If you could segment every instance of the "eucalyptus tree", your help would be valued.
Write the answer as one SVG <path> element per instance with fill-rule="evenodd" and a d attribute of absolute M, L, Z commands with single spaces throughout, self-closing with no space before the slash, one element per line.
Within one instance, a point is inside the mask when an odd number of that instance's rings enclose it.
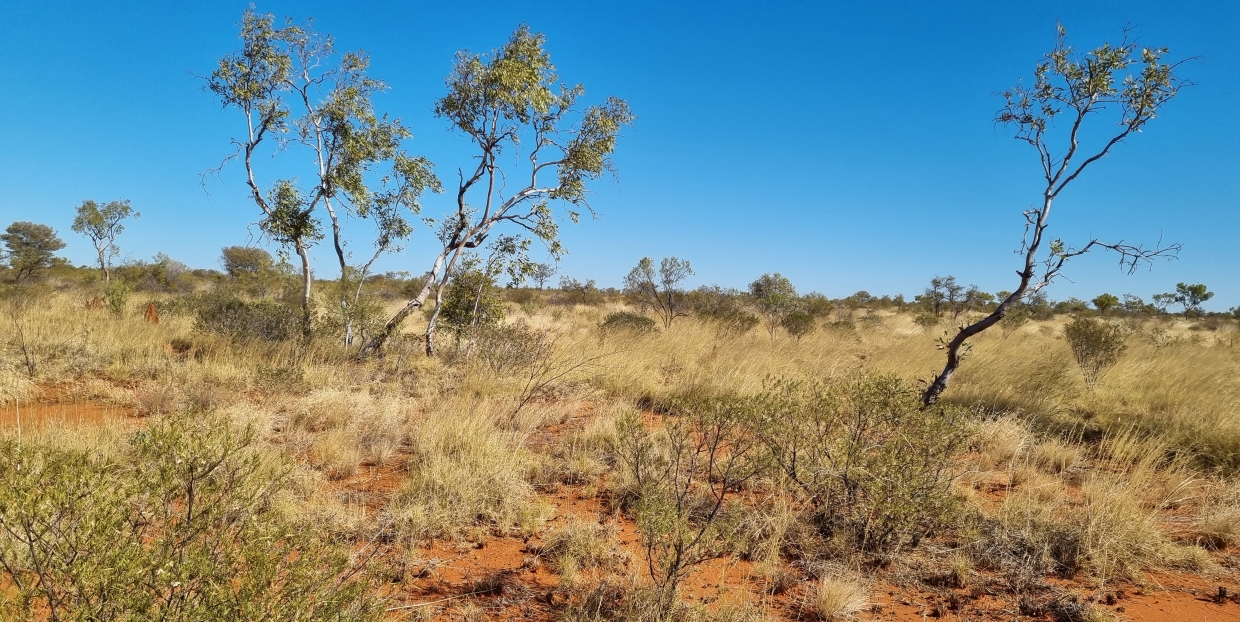
<path fill-rule="evenodd" d="M 1091 238 L 1077 248 L 1059 239 L 1046 239 L 1052 205 L 1065 188 L 1093 164 L 1107 156 L 1116 145 L 1143 129 L 1186 84 L 1175 74 L 1180 63 L 1164 63 L 1168 48 L 1143 48 L 1128 39 L 1128 30 L 1119 45 L 1105 44 L 1082 54 L 1067 45 L 1065 28 L 1058 26 L 1055 46 L 1036 66 L 1032 87 L 1017 86 L 1002 93 L 1005 101 L 995 120 L 1015 129 L 1015 138 L 1032 146 L 1036 150 L 1043 180 L 1040 206 L 1024 211 L 1025 231 L 1019 252 L 1023 257 L 1018 286 L 981 320 L 962 326 L 951 340 L 945 339 L 946 365 L 922 394 L 923 403 L 930 406 L 939 399 L 968 349 L 965 341 L 1000 322 L 1015 304 L 1038 293 L 1057 278 L 1068 261 L 1098 248 L 1117 252 L 1121 267 L 1131 273 L 1140 265 L 1179 251 L 1179 244 L 1151 248 Z M 1087 120 L 1109 115 L 1117 123 L 1110 131 Z M 1135 66 L 1140 70 L 1128 73 Z"/>
<path fill-rule="evenodd" d="M 625 100 L 611 97 L 601 104 L 582 108 L 577 105 L 585 90 L 581 85 L 568 86 L 560 82 L 549 54 L 544 49 L 545 37 L 522 24 L 502 47 L 489 54 L 459 53 L 446 82 L 448 92 L 435 103 L 434 113 L 473 144 L 475 164 L 459 170 L 455 208 L 436 224 L 442 245 L 419 291 L 361 348 L 362 357 L 378 351 L 411 312 L 424 306 L 433 291 L 440 292 L 464 252 L 482 245 L 497 226 L 508 225 L 523 230 L 545 244 L 554 258 L 563 254 L 553 202 L 563 205 L 571 222 L 578 222 L 582 209 L 595 213 L 587 200 L 586 183 L 615 169 L 611 158 L 619 131 L 635 120 Z M 434 354 L 433 327 L 428 327 L 424 338 L 427 354 Z M 443 298 L 437 294 L 433 303 L 439 308 Z"/>
<path fill-rule="evenodd" d="M 428 190 L 439 191 L 440 185 L 427 158 L 408 155 L 400 146 L 411 134 L 399 120 L 376 114 L 371 97 L 387 88 L 383 82 L 366 75 L 370 59 L 361 52 L 337 53 L 333 39 L 287 20 L 279 27 L 271 14 L 257 14 L 251 9 L 244 14 L 241 31 L 242 48 L 223 58 L 207 80 L 207 86 L 226 107 L 241 111 L 246 121 L 246 137 L 233 141 L 238 151 L 224 161 L 241 157 L 250 194 L 263 213 L 259 228 L 273 240 L 296 253 L 301 260 L 302 282 L 303 331 L 309 336 L 311 287 L 310 248 L 326 236 L 316 212 L 322 207 L 330 220 L 333 245 L 340 267 L 339 303 L 345 318 L 344 344 L 348 345 L 353 341 L 351 308 L 356 305 L 365 275 L 379 254 L 397 248 L 413 231 L 403 214 L 420 212 L 419 198 Z M 267 139 L 280 151 L 292 146 L 306 147 L 313 156 L 313 186 L 304 190 L 294 178 L 275 179 L 265 194 L 258 184 L 253 155 Z M 346 214 L 373 219 L 378 229 L 373 257 L 358 270 L 350 269 L 341 222 Z M 386 170 L 379 180 L 372 179 L 381 166 Z M 356 278 L 357 288 L 348 287 Z"/>
<path fill-rule="evenodd" d="M 657 270 L 652 259 L 645 256 L 623 279 L 623 291 L 632 301 L 644 309 L 651 309 L 659 317 L 665 328 L 669 328 L 675 318 L 688 315 L 689 304 L 685 292 L 679 287 L 682 281 L 694 273 L 688 261 L 672 257 L 662 259 Z"/>
<path fill-rule="evenodd" d="M 139 218 L 141 213 L 134 212 L 128 200 L 111 201 L 101 206 L 93 200 L 86 200 L 76 208 L 76 215 L 71 227 L 73 231 L 88 238 L 96 250 L 98 262 L 106 282 L 110 282 L 111 260 L 119 255 L 119 248 L 114 241 L 124 230 L 124 221 L 130 217 Z"/>

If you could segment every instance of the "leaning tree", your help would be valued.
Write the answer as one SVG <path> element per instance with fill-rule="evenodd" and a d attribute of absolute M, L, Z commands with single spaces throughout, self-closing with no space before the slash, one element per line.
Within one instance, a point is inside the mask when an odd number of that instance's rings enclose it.
<path fill-rule="evenodd" d="M 619 130 L 635 121 L 626 101 L 611 96 L 602 104 L 579 109 L 578 101 L 585 92 L 581 85 L 568 86 L 560 82 L 548 53 L 544 49 L 545 37 L 522 24 L 502 47 L 488 55 L 460 52 L 446 81 L 447 93 L 435 103 L 435 113 L 472 143 L 476 165 L 459 170 L 455 208 L 436 224 L 441 245 L 416 296 L 407 303 L 361 348 L 361 357 L 377 352 L 413 311 L 423 307 L 434 292 L 434 310 L 424 338 L 427 355 L 434 354 L 434 321 L 443 302 L 444 288 L 463 252 L 481 246 L 496 226 L 509 225 L 527 232 L 544 243 L 554 258 L 563 254 L 553 204 L 563 205 L 571 222 L 577 222 L 583 209 L 595 214 L 587 199 L 587 182 L 615 169 L 611 158 Z"/>
<path fill-rule="evenodd" d="M 1066 44 L 1066 30 L 1059 25 L 1055 47 L 1035 68 L 1035 79 L 1032 87 L 1018 86 L 1002 93 L 1005 103 L 995 121 L 1015 129 L 1015 137 L 1033 147 L 1037 152 L 1044 182 L 1040 206 L 1024 212 L 1025 232 L 1019 252 L 1023 257 L 1017 288 L 1003 299 L 995 310 L 977 322 L 961 326 L 955 336 L 945 341 L 946 361 L 944 368 L 924 390 L 923 404 L 934 404 L 946 388 L 968 349 L 967 340 L 1000 322 L 1014 305 L 1051 284 L 1069 260 L 1099 248 L 1117 252 L 1121 267 L 1130 272 L 1160 256 L 1175 255 L 1181 247 L 1177 244 L 1147 249 L 1141 246 L 1091 239 L 1077 248 L 1059 239 L 1045 239 L 1052 206 L 1064 189 L 1092 164 L 1107 156 L 1116 145 L 1140 130 L 1187 84 L 1174 74 L 1180 63 L 1163 62 L 1168 48 L 1145 48 L 1128 39 L 1128 29 L 1119 45 L 1104 44 L 1082 55 Z M 1087 141 L 1083 127 L 1092 119 L 1110 114 L 1118 124 L 1098 143 Z M 1089 136 L 1097 135 L 1100 130 L 1090 130 Z"/>

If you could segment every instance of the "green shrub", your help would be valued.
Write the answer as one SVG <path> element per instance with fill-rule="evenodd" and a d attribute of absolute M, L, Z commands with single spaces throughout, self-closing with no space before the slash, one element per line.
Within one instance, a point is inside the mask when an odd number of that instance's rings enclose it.
<path fill-rule="evenodd" d="M 84 449 L 66 449 L 0 440 L 0 561 L 6 573 L 7 588 L 0 592 L 0 618 L 8 620 L 72 619 L 77 620 L 380 620 L 382 610 L 360 581 L 339 581 L 348 570 L 348 551 L 315 537 L 275 508 L 274 498 L 283 488 L 287 470 L 256 452 L 254 432 L 217 420 L 182 417 L 155 420 L 117 451 L 106 455 Z"/>
<path fill-rule="evenodd" d="M 1117 363 L 1127 347 L 1125 343 L 1126 336 L 1123 326 L 1092 318 L 1079 317 L 1064 327 L 1064 334 L 1081 370 L 1087 387 L 1092 391 L 1103 374 Z"/>
<path fill-rule="evenodd" d="M 1029 322 L 1033 314 L 1031 310 L 1028 306 L 1021 304 L 1011 306 L 999 323 L 1003 337 L 1008 336 Z"/>
<path fill-rule="evenodd" d="M 605 333 L 625 332 L 635 334 L 646 334 L 658 331 L 655 321 L 642 315 L 624 311 L 609 313 L 599 325 L 600 330 Z"/>
<path fill-rule="evenodd" d="M 697 317 L 714 325 L 718 337 L 743 335 L 758 325 L 761 320 L 757 315 L 746 310 L 742 304 L 743 294 L 733 290 L 726 290 L 716 286 L 703 286 L 689 293 L 688 300 L 690 306 Z"/>
<path fill-rule="evenodd" d="M 805 311 L 795 311 L 785 316 L 781 321 L 781 326 L 787 331 L 789 335 L 798 340 L 811 333 L 816 329 L 816 325 L 815 316 Z"/>
<path fill-rule="evenodd" d="M 845 535 L 861 550 L 895 549 L 942 525 L 953 515 L 957 501 L 950 491 L 953 464 L 972 434 L 972 427 L 962 411 L 945 405 L 923 409 L 916 391 L 894 376 L 863 375 L 846 382 L 817 382 L 777 381 L 753 401 L 755 432 L 765 446 L 772 464 L 795 485 L 813 510 L 824 536 Z"/>
<path fill-rule="evenodd" d="M 624 479 L 620 495 L 636 522 L 647 560 L 643 565 L 658 592 L 657 608 L 663 620 L 677 608 L 678 585 L 696 565 L 718 556 L 726 547 L 725 502 L 740 486 L 760 471 L 761 464 L 754 460 L 757 444 L 749 429 L 754 401 L 740 397 L 691 394 L 674 399 L 659 429 L 648 428 L 638 415 L 631 413 L 618 421 L 612 443 L 613 454 L 621 465 Z"/>
<path fill-rule="evenodd" d="M 195 302 L 196 312 L 195 330 L 220 335 L 236 341 L 262 340 L 275 342 L 288 340 L 299 333 L 299 313 L 297 309 L 266 299 L 250 302 L 226 293 L 218 293 L 202 297 Z"/>
<path fill-rule="evenodd" d="M 534 362 L 543 349 L 540 345 L 543 337 L 522 320 L 512 324 L 503 324 L 481 327 L 474 336 L 474 352 L 480 361 L 497 373 L 508 373 L 527 367 Z"/>
<path fill-rule="evenodd" d="M 129 300 L 133 291 L 133 287 L 127 282 L 121 279 L 114 279 L 109 282 L 103 293 L 103 298 L 108 309 L 115 315 L 119 317 L 123 315 Z"/>

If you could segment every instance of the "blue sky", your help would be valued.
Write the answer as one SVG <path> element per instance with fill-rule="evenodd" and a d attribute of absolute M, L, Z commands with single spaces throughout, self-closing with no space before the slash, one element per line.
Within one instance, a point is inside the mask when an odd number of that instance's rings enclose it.
<path fill-rule="evenodd" d="M 1234 111 L 1240 96 L 1240 2 L 998 2 L 727 3 L 418 3 L 264 2 L 257 9 L 302 20 L 310 17 L 344 49 L 365 49 L 372 58 L 372 73 L 392 86 L 376 103 L 414 130 L 408 150 L 431 157 L 445 181 L 469 163 L 467 145 L 429 112 L 457 50 L 485 51 L 500 45 L 520 21 L 547 35 L 549 50 L 564 80 L 584 83 L 590 103 L 612 94 L 626 98 L 640 119 L 618 144 L 619 177 L 595 184 L 600 220 L 564 226 L 564 273 L 614 286 L 641 256 L 687 258 L 698 272 L 692 281 L 740 287 L 764 272 L 782 272 L 800 288 L 839 298 L 862 288 L 876 294 L 917 293 L 932 276 L 950 274 L 991 291 L 1013 287 L 1023 210 L 1039 199 L 1035 152 L 992 122 L 1001 101 L 994 93 L 1031 77 L 1034 64 L 1053 44 L 1057 20 L 1078 49 L 1118 40 L 1129 22 L 1143 43 L 1170 46 L 1172 58 L 1197 57 L 1182 73 L 1195 82 L 1149 126 L 1072 184 L 1057 203 L 1050 233 L 1071 242 L 1095 237 L 1130 242 L 1182 242 L 1181 258 L 1127 277 L 1106 254 L 1079 258 L 1049 293 L 1054 299 L 1128 293 L 1144 296 L 1173 289 L 1176 281 L 1205 282 L 1218 294 L 1206 307 L 1219 310 L 1240 304 L 1240 244 L 1240 126 Z M 7 0 L 0 10 L 0 221 L 33 220 L 54 225 L 69 244 L 63 254 L 82 264 L 92 257 L 89 244 L 69 231 L 73 208 L 83 200 L 128 198 L 143 215 L 120 240 L 124 256 L 146 259 L 161 251 L 196 267 L 215 267 L 220 247 L 248 242 L 257 214 L 235 165 L 202 188 L 199 175 L 230 153 L 229 140 L 243 128 L 235 112 L 222 110 L 196 79 L 237 46 L 237 24 L 248 2 L 34 2 Z M 381 261 L 380 270 L 424 271 L 435 254 L 424 234 L 401 254 Z M 310 175 L 304 156 L 282 154 L 278 166 Z M 320 275 L 335 276 L 329 246 L 315 252 Z M 449 195 L 428 198 L 425 211 L 437 215 L 449 207 Z"/>

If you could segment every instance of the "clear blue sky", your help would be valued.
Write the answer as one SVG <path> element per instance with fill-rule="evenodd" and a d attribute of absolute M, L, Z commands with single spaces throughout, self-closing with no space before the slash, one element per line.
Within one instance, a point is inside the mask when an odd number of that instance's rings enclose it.
<path fill-rule="evenodd" d="M 1182 69 L 1195 83 L 1142 132 L 1076 181 L 1058 202 L 1051 233 L 1072 242 L 1095 236 L 1132 242 L 1178 241 L 1185 246 L 1180 259 L 1126 277 L 1106 254 L 1079 258 L 1050 293 L 1052 298 L 1170 291 L 1177 281 L 1204 282 L 1217 292 L 1211 310 L 1240 305 L 1240 125 L 1236 112 L 1240 89 L 1240 2 L 887 2 L 823 3 L 289 2 L 258 3 L 258 11 L 316 20 L 318 30 L 336 35 L 339 47 L 369 51 L 374 74 L 392 85 L 377 106 L 404 120 L 416 134 L 408 149 L 431 157 L 445 181 L 468 162 L 464 143 L 429 113 L 456 51 L 494 49 L 522 20 L 548 36 L 548 48 L 564 79 L 585 84 L 591 102 L 612 94 L 626 98 L 640 119 L 618 144 L 619 178 L 595 184 L 602 219 L 565 227 L 565 273 L 615 286 L 642 255 L 686 257 L 698 272 L 692 281 L 741 287 L 763 272 L 781 271 L 800 288 L 839 298 L 862 288 L 876 294 L 917 293 L 932 276 L 950 274 L 991 291 L 1013 287 L 1023 211 L 1039 199 L 1036 155 L 991 121 L 1000 103 L 994 93 L 1030 77 L 1035 63 L 1052 45 L 1058 19 L 1078 49 L 1118 40 L 1124 24 L 1135 24 L 1142 43 L 1171 46 L 1173 57 L 1200 57 Z M 0 12 L 0 221 L 31 220 L 52 224 L 70 245 L 63 253 L 79 264 L 91 260 L 89 245 L 69 230 L 73 208 L 83 200 L 129 198 L 142 214 L 120 240 L 124 256 L 146 260 L 160 250 L 195 267 L 215 267 L 221 246 L 245 243 L 258 211 L 247 199 L 237 165 L 202 190 L 199 175 L 230 152 L 229 139 L 243 127 L 235 112 L 222 110 L 191 73 L 209 74 L 217 58 L 237 48 L 237 24 L 248 2 L 73 2 L 6 0 Z M 423 272 L 434 254 L 425 235 L 379 269 Z M 328 246 L 315 253 L 321 275 L 336 275 Z M 445 194 L 426 201 L 427 212 L 441 214 L 451 199 Z"/>

